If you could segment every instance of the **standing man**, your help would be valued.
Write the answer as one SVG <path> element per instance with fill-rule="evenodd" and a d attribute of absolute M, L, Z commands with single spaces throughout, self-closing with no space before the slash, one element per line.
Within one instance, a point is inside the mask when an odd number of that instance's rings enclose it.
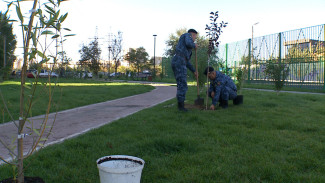
<path fill-rule="evenodd" d="M 197 49 L 197 45 L 194 41 L 196 40 L 197 35 L 197 31 L 193 29 L 189 29 L 187 33 L 183 34 L 179 39 L 178 43 L 176 47 L 176 53 L 173 58 L 171 64 L 177 84 L 177 92 L 176 96 L 178 101 L 178 110 L 186 112 L 187 110 L 184 106 L 185 96 L 188 88 L 187 85 L 187 68 L 192 71 L 195 75 L 196 77 L 197 73 L 194 68 L 190 62 L 191 57 L 193 48 Z"/>
<path fill-rule="evenodd" d="M 215 110 L 215 106 L 216 106 L 218 102 L 220 102 L 220 106 L 224 109 L 228 107 L 228 100 L 232 100 L 236 98 L 237 96 L 237 89 L 235 84 L 231 78 L 223 73 L 218 71 L 214 71 L 213 67 L 207 67 L 204 72 L 204 75 L 208 75 L 208 76 L 210 80 L 209 95 L 212 99 L 212 104 L 210 107 L 211 110 Z"/>

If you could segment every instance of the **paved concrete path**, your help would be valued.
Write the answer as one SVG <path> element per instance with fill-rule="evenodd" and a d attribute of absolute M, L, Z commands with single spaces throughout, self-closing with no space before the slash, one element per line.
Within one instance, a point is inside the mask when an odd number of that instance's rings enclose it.
<path fill-rule="evenodd" d="M 52 132 L 45 145 L 49 145 L 64 141 L 66 139 L 74 137 L 93 129 L 98 128 L 104 125 L 137 112 L 143 109 L 151 107 L 163 102 L 171 99 L 176 96 L 176 87 L 160 84 L 153 84 L 156 88 L 150 92 L 128 97 L 105 102 L 99 103 L 58 112 L 56 116 L 54 113 L 49 115 L 48 120 L 50 124 L 56 117 Z M 3 124 L 0 125 L 0 139 L 5 141 L 8 144 L 12 144 L 12 139 L 17 136 L 17 129 L 13 122 L 9 123 Z M 7 160 L 10 160 L 9 151 L 0 143 L 0 155 Z M 26 147 L 30 148 L 33 141 L 31 136 L 27 136 L 24 140 L 25 153 L 29 151 Z M 31 118 L 36 128 L 43 120 L 45 115 Z M 24 133 L 28 133 L 28 129 L 24 128 Z M 15 141 L 13 145 L 17 144 Z M 1 160 L 0 164 L 4 162 Z"/>

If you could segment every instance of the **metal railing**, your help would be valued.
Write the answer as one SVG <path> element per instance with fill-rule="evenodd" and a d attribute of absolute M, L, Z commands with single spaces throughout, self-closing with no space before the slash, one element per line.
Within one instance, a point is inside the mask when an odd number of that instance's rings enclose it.
<path fill-rule="evenodd" d="M 286 86 L 305 87 L 316 89 L 325 89 L 324 79 L 325 80 L 324 68 L 325 52 L 325 33 L 324 35 L 325 24 L 299 29 L 254 38 L 222 45 L 220 45 L 218 55 L 219 59 L 224 61 L 227 67 L 232 69 L 234 71 L 245 63 L 248 64 L 248 68 L 247 80 L 253 82 L 268 83 L 269 81 L 265 73 L 265 63 L 271 60 L 275 60 L 280 63 L 285 63 L 289 70 L 289 75 L 286 80 Z"/>

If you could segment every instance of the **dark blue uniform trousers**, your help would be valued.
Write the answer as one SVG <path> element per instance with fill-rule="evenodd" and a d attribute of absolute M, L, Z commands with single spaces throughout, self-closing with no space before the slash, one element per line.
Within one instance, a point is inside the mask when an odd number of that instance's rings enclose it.
<path fill-rule="evenodd" d="M 177 92 L 176 97 L 179 103 L 180 102 L 184 102 L 185 100 L 185 96 L 188 89 L 187 82 L 187 70 L 186 63 L 185 59 L 180 56 L 174 56 L 171 63 L 174 74 L 177 84 Z"/>

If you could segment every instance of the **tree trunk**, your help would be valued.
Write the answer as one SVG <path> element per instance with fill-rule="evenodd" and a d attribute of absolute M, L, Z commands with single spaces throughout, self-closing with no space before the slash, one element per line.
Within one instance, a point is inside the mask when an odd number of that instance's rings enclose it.
<path fill-rule="evenodd" d="M 21 82 L 20 103 L 20 114 L 19 118 L 18 137 L 19 137 L 17 141 L 18 155 L 18 180 L 17 178 L 18 183 L 24 183 L 24 179 L 23 160 L 24 160 L 23 153 L 23 139 L 20 135 L 23 133 L 24 123 L 25 125 L 24 112 L 24 91 L 27 66 L 28 58 L 29 43 L 30 43 L 32 27 L 34 18 L 35 16 L 35 11 L 33 11 L 30 17 L 30 18 L 26 40 L 24 47 L 24 59 L 21 77 Z M 38 0 L 34 0 L 33 9 L 33 10 L 36 9 L 37 4 Z"/>

